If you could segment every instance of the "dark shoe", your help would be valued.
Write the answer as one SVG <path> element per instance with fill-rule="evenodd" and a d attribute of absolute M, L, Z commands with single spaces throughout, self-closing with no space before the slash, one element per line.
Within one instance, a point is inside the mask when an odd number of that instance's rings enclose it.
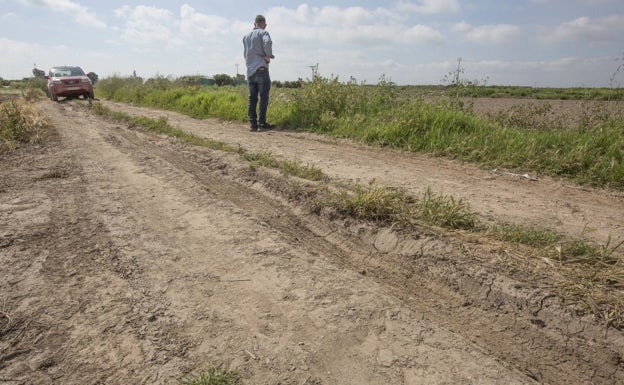
<path fill-rule="evenodd" d="M 258 127 L 256 126 L 251 126 L 250 129 L 251 132 L 255 132 L 258 131 Z"/>
<path fill-rule="evenodd" d="M 265 130 L 274 129 L 275 127 L 276 126 L 268 123 L 262 123 L 264 124 L 260 124 L 259 127 L 260 129 Z"/>

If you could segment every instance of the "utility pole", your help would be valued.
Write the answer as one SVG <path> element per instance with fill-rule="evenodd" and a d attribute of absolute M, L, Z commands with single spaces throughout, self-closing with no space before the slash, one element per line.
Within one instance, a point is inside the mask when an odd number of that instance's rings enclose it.
<path fill-rule="evenodd" d="M 316 65 L 312 65 L 308 67 L 311 68 L 312 72 L 312 79 L 313 81 L 316 77 L 318 73 L 318 62 Z"/>

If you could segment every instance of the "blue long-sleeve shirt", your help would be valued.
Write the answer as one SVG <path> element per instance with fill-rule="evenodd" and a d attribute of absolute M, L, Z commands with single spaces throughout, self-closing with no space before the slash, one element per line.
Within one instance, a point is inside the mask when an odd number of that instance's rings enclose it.
<path fill-rule="evenodd" d="M 243 37 L 244 54 L 247 70 L 247 78 L 253 75 L 260 67 L 264 67 L 268 68 L 269 64 L 265 61 L 265 57 L 273 58 L 272 45 L 272 41 L 268 32 L 261 28 L 256 27 L 249 33 Z"/>

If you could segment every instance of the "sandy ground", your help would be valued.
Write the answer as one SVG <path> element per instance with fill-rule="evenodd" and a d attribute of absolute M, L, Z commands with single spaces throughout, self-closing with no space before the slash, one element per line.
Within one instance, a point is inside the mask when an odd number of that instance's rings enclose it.
<path fill-rule="evenodd" d="M 0 384 L 174 384 L 214 364 L 240 373 L 244 384 L 320 385 L 521 384 L 624 384 L 624 334 L 581 316 L 554 294 L 554 278 L 548 274 L 547 263 L 525 266 L 495 246 L 472 241 L 459 234 L 431 232 L 404 234 L 366 224 L 333 220 L 310 214 L 278 191 L 293 193 L 301 183 L 269 170 L 252 170 L 235 154 L 192 147 L 171 139 L 94 116 L 81 102 L 39 103 L 54 125 L 45 142 L 0 156 Z M 536 180 L 429 157 L 368 148 L 345 141 L 280 130 L 251 134 L 243 124 L 191 119 L 178 114 L 105 102 L 109 108 L 131 114 L 166 117 L 170 123 L 192 133 L 255 151 L 268 150 L 279 159 L 296 159 L 323 169 L 333 184 L 375 181 L 419 194 L 428 188 L 465 200 L 484 220 L 541 225 L 572 236 L 584 234 L 594 240 L 622 239 L 624 220 L 624 193 L 581 188 L 568 182 L 533 176 Z"/>

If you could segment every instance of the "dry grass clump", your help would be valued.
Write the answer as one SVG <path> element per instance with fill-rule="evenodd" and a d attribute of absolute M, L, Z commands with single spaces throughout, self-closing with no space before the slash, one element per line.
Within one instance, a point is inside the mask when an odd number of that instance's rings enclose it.
<path fill-rule="evenodd" d="M 558 291 L 568 304 L 572 305 L 577 313 L 591 315 L 596 321 L 619 330 L 624 330 L 624 240 L 615 242 L 610 236 L 602 246 L 579 239 L 570 239 L 546 229 L 510 224 L 499 223 L 489 228 L 486 233 L 488 237 L 510 243 L 519 251 L 513 255 L 520 264 L 515 267 L 521 269 L 538 261 L 545 264 L 541 268 L 542 272 L 546 272 L 553 277 Z"/>
<path fill-rule="evenodd" d="M 590 314 L 599 322 L 606 326 L 610 326 L 620 330 L 624 330 L 624 267 L 621 263 L 617 265 L 607 266 L 570 266 L 563 269 L 567 272 L 560 282 L 564 296 L 568 301 L 575 304 L 578 312 L 582 314 Z"/>
<path fill-rule="evenodd" d="M 22 143 L 35 143 L 41 140 L 42 134 L 49 126 L 49 120 L 38 107 L 34 105 L 31 98 L 16 97 L 0 101 L 0 153 L 11 150 L 17 147 Z"/>
<path fill-rule="evenodd" d="M 614 245 L 610 237 L 605 244 L 598 247 L 587 247 L 588 252 L 583 253 L 572 260 L 563 262 L 561 285 L 568 298 L 576 301 L 580 312 L 592 314 L 597 320 L 608 326 L 612 326 L 620 330 L 624 329 L 624 256 L 623 252 L 624 240 Z"/>
<path fill-rule="evenodd" d="M 453 197 L 435 193 L 429 187 L 421 198 L 410 196 L 404 191 L 398 188 L 377 185 L 372 181 L 368 186 L 356 185 L 353 191 L 343 191 L 324 203 L 325 206 L 330 206 L 343 215 L 375 222 L 402 226 L 408 228 L 422 224 L 450 229 L 473 229 L 476 224 L 476 216 L 469 206 L 460 200 L 456 201 Z"/>

